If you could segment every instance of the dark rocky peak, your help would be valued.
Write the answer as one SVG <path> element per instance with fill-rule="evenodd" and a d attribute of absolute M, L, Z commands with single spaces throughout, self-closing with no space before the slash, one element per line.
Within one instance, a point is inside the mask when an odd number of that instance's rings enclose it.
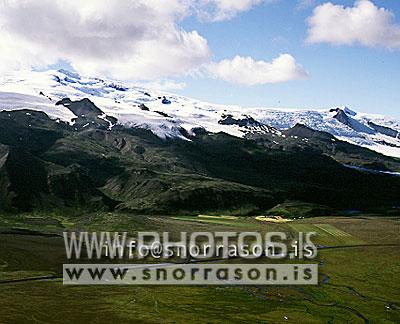
<path fill-rule="evenodd" d="M 303 124 L 297 123 L 296 125 L 289 129 L 282 131 L 283 134 L 287 136 L 296 136 L 300 138 L 317 138 L 325 140 L 330 140 L 334 139 L 334 136 L 326 132 L 318 131 L 311 128 Z"/>
<path fill-rule="evenodd" d="M 249 116 L 243 116 L 243 118 L 236 119 L 230 114 L 223 114 L 218 122 L 219 124 L 224 125 L 237 125 L 241 127 L 249 127 L 260 126 L 261 124 L 260 122 L 256 121 L 253 117 Z"/>
<path fill-rule="evenodd" d="M 332 110 L 331 108 L 331 112 L 335 111 L 337 113 L 332 117 L 344 124 L 350 127 L 351 127 L 351 117 L 348 116 L 342 109 L 338 108 L 335 109 L 337 110 Z"/>
<path fill-rule="evenodd" d="M 331 109 L 331 112 L 336 111 L 336 114 L 332 117 L 337 120 L 343 124 L 349 127 L 357 132 L 360 132 L 370 134 L 374 134 L 375 130 L 362 123 L 351 117 L 345 110 L 338 108 L 334 109 Z"/>
<path fill-rule="evenodd" d="M 65 98 L 55 104 L 58 105 L 62 105 L 66 107 L 74 113 L 75 115 L 80 116 L 84 115 L 89 117 L 94 115 L 96 116 L 104 114 L 102 110 L 97 107 L 94 103 L 87 98 L 77 101 L 72 101 L 68 98 Z"/>
<path fill-rule="evenodd" d="M 55 103 L 57 104 L 54 105 L 58 105 L 69 106 L 72 102 L 70 98 L 64 98 L 59 101 Z"/>
<path fill-rule="evenodd" d="M 345 106 L 346 107 L 340 108 L 339 107 L 330 109 L 330 112 L 337 112 L 342 111 L 348 115 L 351 116 L 356 116 L 357 114 L 356 112 Z"/>
<path fill-rule="evenodd" d="M 371 128 L 380 133 L 394 138 L 400 138 L 400 133 L 397 131 L 389 127 L 379 125 L 369 121 L 368 124 Z"/>
<path fill-rule="evenodd" d="M 74 127 L 76 130 L 80 130 L 84 128 L 91 128 L 110 129 L 117 123 L 117 119 L 114 117 L 106 115 L 103 111 L 96 106 L 93 102 L 86 98 L 78 101 L 72 101 L 68 98 L 65 98 L 56 103 L 56 105 L 62 105 L 67 108 L 71 111 L 78 117 L 74 119 Z"/>
<path fill-rule="evenodd" d="M 217 122 L 222 125 L 237 125 L 243 129 L 241 130 L 247 134 L 262 134 L 271 133 L 280 134 L 280 131 L 273 127 L 262 123 L 256 120 L 251 116 L 247 115 L 243 115 L 242 118 L 235 118 L 230 114 L 222 114 L 221 119 Z"/>

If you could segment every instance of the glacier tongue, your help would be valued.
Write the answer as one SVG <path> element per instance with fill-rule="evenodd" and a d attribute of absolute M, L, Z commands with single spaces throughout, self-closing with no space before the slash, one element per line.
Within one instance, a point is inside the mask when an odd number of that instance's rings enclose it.
<path fill-rule="evenodd" d="M 39 71 L 21 71 L 3 77 L 0 81 L 0 110 L 8 110 L 31 109 L 45 112 L 49 117 L 69 122 L 77 117 L 68 108 L 61 105 L 54 104 L 65 97 L 74 100 L 89 99 L 107 115 L 117 118 L 119 123 L 129 127 L 138 127 L 148 129 L 161 138 L 174 137 L 185 138 L 181 129 L 192 135 L 194 129 L 203 128 L 210 132 L 222 132 L 241 137 L 250 132 L 275 132 L 277 136 L 282 136 L 278 130 L 290 128 L 298 124 L 303 124 L 313 129 L 327 132 L 342 140 L 371 149 L 389 156 L 400 157 L 400 136 L 389 136 L 400 132 L 400 124 L 398 120 L 380 115 L 358 113 L 345 106 L 332 109 L 318 110 L 300 110 L 265 108 L 248 108 L 237 106 L 216 105 L 156 90 L 148 89 L 111 80 L 84 77 L 76 73 L 63 70 Z M 229 115 L 229 122 L 225 121 Z"/>

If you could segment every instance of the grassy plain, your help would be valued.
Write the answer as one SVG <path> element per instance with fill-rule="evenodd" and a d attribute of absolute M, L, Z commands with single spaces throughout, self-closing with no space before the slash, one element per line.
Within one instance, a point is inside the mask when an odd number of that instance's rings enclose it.
<path fill-rule="evenodd" d="M 258 222 L 253 218 L 233 217 L 196 217 L 190 216 L 161 217 L 135 216 L 124 214 L 99 213 L 84 215 L 31 214 L 5 215 L 0 216 L 0 323 L 50 323 L 81 322 L 103 323 L 111 321 L 117 323 L 227 323 L 254 322 L 281 323 L 400 323 L 400 218 L 357 217 L 321 217 L 298 220 L 285 224 Z M 317 231 L 316 241 L 320 246 L 316 261 L 319 265 L 319 286 L 299 286 L 193 287 L 175 286 L 171 287 L 121 286 L 63 286 L 60 277 L 61 266 L 65 259 L 64 245 L 61 235 L 63 230 L 112 231 L 127 231 L 132 234 L 139 230 L 170 231 L 178 239 L 181 231 L 257 231 L 263 233 L 271 231 L 284 231 L 294 238 L 298 232 Z M 266 263 L 266 259 L 260 259 L 255 262 Z"/>

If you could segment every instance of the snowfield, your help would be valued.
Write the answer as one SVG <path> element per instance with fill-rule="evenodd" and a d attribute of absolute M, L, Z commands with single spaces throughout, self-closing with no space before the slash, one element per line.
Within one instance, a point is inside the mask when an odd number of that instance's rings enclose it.
<path fill-rule="evenodd" d="M 119 123 L 129 127 L 138 127 L 148 129 L 161 138 L 176 137 L 186 139 L 181 131 L 182 127 L 191 135 L 196 128 L 203 128 L 210 132 L 223 132 L 240 137 L 251 131 L 272 132 L 271 126 L 277 129 L 286 129 L 300 123 L 314 129 L 327 132 L 342 140 L 371 149 L 389 156 L 400 157 L 400 121 L 383 115 L 357 113 L 346 107 L 340 107 L 345 123 L 337 118 L 337 112 L 332 109 L 322 110 L 300 110 L 265 108 L 249 108 L 237 106 L 216 105 L 156 90 L 148 89 L 110 80 L 83 77 L 77 74 L 63 70 L 51 70 L 46 72 L 22 71 L 3 77 L 0 81 L 0 111 L 7 110 L 31 109 L 45 112 L 50 118 L 62 120 L 71 123 L 76 116 L 66 107 L 54 104 L 65 97 L 76 101 L 87 97 L 106 114 L 117 118 Z M 253 125 L 224 124 L 220 121 L 229 116 L 239 121 L 251 118 L 267 126 L 257 128 Z M 276 136 L 282 136 L 278 131 Z M 384 134 L 389 132 L 393 135 Z"/>

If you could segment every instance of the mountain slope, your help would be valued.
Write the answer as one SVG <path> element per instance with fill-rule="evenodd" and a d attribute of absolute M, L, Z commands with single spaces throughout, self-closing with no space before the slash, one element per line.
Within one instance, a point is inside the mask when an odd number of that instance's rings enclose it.
<path fill-rule="evenodd" d="M 242 215 L 264 213 L 273 207 L 286 201 L 298 201 L 314 204 L 330 210 L 357 209 L 368 211 L 387 212 L 399 205 L 400 177 L 362 172 L 345 167 L 323 153 L 312 150 L 288 150 L 266 147 L 251 139 L 236 137 L 228 134 L 200 132 L 188 139 L 176 138 L 162 139 L 147 130 L 115 126 L 111 129 L 95 123 L 79 128 L 74 125 L 54 120 L 39 112 L 25 110 L 0 113 L 0 129 L 5 129 L 5 125 L 13 125 L 0 139 L 1 150 L 0 185 L 0 209 L 17 211 L 78 209 L 93 210 L 123 210 L 141 214 L 166 214 L 212 212 L 228 212 Z M 7 136 L 12 129 L 15 136 Z"/>
<path fill-rule="evenodd" d="M 21 72 L 3 77 L 0 83 L 0 109 L 14 110 L 27 108 L 46 112 L 51 118 L 66 121 L 71 123 L 79 117 L 79 112 L 68 109 L 63 105 L 54 105 L 65 97 L 75 101 L 87 98 L 103 111 L 110 127 L 116 122 L 127 127 L 139 127 L 150 130 L 161 138 L 170 137 L 185 138 L 187 134 L 192 135 L 195 129 L 202 128 L 209 132 L 223 132 L 240 137 L 250 133 L 256 133 L 287 129 L 299 124 L 303 124 L 315 130 L 327 132 L 339 139 L 391 156 L 400 157 L 400 122 L 385 116 L 356 113 L 346 107 L 336 108 L 329 110 L 288 110 L 215 105 L 175 95 L 98 78 L 88 78 L 63 70 L 57 71 L 33 72 Z M 87 124 L 82 120 L 81 126 Z M 109 120 L 112 115 L 115 119 Z"/>
<path fill-rule="evenodd" d="M 399 159 L 384 155 L 360 146 L 344 141 L 339 140 L 329 133 L 315 130 L 301 124 L 296 124 L 295 126 L 281 132 L 282 136 L 278 137 L 271 133 L 259 134 L 247 134 L 246 138 L 252 139 L 267 148 L 275 150 L 281 150 L 295 152 L 312 152 L 315 154 L 324 154 L 345 165 L 359 167 L 373 170 L 399 172 L 400 170 L 400 161 Z"/>
<path fill-rule="evenodd" d="M 380 140 L 396 141 L 394 126 L 378 126 L 383 122 L 376 119 L 368 124 L 347 108 L 339 108 L 326 112 L 292 112 L 248 109 L 239 113 L 238 108 L 217 107 L 180 97 L 141 90 L 98 79 L 85 79 L 65 71 L 33 72 L 16 81 L 11 79 L 1 85 L 0 104 L 4 111 L 0 112 L 0 211 L 60 210 L 122 210 L 140 214 L 165 214 L 213 212 L 244 215 L 265 213 L 276 205 L 294 202 L 308 205 L 311 213 L 346 210 L 359 210 L 371 212 L 388 213 L 399 207 L 400 177 L 393 172 L 400 171 L 400 160 L 339 139 L 345 137 L 331 134 L 345 130 L 372 141 L 374 136 Z M 296 116 L 313 124 L 317 129 L 298 123 L 290 127 Z M 278 119 L 266 121 L 274 114 L 279 114 Z M 275 127 L 279 123 L 289 128 Z M 331 131 L 320 131 L 321 127 Z"/>

